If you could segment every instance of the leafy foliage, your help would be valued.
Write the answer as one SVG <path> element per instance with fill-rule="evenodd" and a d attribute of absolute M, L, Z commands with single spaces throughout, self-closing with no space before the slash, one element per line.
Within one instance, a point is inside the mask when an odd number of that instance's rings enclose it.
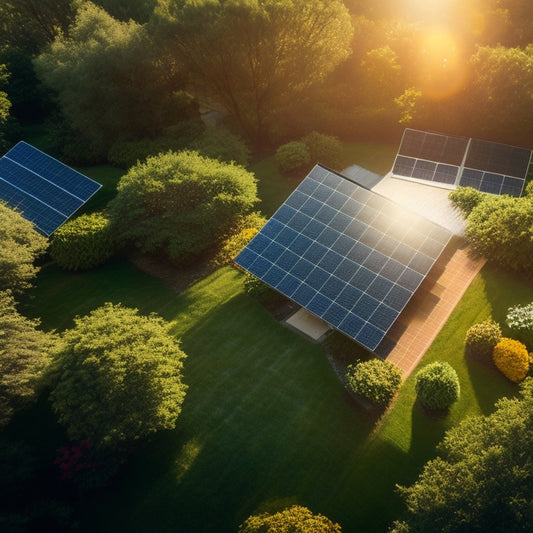
<path fill-rule="evenodd" d="M 232 234 L 224 240 L 218 255 L 218 262 L 222 264 L 232 261 L 265 224 L 266 220 L 263 216 L 258 213 L 253 213 L 241 219 L 232 230 Z"/>
<path fill-rule="evenodd" d="M 460 383 L 456 372 L 450 364 L 446 362 L 437 361 L 427 365 L 417 372 L 415 386 L 418 399 L 423 406 L 431 410 L 447 410 L 453 403 L 459 399 L 460 393 Z"/>
<path fill-rule="evenodd" d="M 226 129 L 221 127 L 208 126 L 201 137 L 192 142 L 190 148 L 197 151 L 203 156 L 229 163 L 233 162 L 239 165 L 246 167 L 250 160 L 250 152 L 248 147 L 243 140 Z"/>
<path fill-rule="evenodd" d="M 471 187 L 458 187 L 458 188 L 450 192 L 448 197 L 454 206 L 461 211 L 464 218 L 467 218 L 475 207 L 485 198 L 485 194 Z"/>
<path fill-rule="evenodd" d="M 503 337 L 493 350 L 493 359 L 496 366 L 508 379 L 516 383 L 524 379 L 529 371 L 529 355 L 525 345 L 519 341 Z"/>
<path fill-rule="evenodd" d="M 355 365 L 349 365 L 346 376 L 348 385 L 351 391 L 358 395 L 379 406 L 384 407 L 388 405 L 401 386 L 402 376 L 401 370 L 388 361 L 379 359 L 371 359 L 371 360 L 360 362 Z"/>
<path fill-rule="evenodd" d="M 342 146 L 338 138 L 331 136 L 322 134 L 315 131 L 305 136 L 300 140 L 306 145 L 309 151 L 310 160 L 311 164 L 320 163 L 333 169 L 339 169 L 342 157 Z"/>
<path fill-rule="evenodd" d="M 315 515 L 307 508 L 302 506 L 295 505 L 277 513 L 273 514 L 264 513 L 250 516 L 239 528 L 238 533 L 341 533 L 341 527 L 321 514 Z"/>
<path fill-rule="evenodd" d="M 118 242 L 122 244 L 131 243 L 144 252 L 161 251 L 174 260 L 186 261 L 199 255 L 224 236 L 229 234 L 240 216 L 246 215 L 257 201 L 255 177 L 240 166 L 224 163 L 203 157 L 195 152 L 169 152 L 132 167 L 126 175 L 122 177 L 118 185 L 118 195 L 109 203 L 109 214 Z"/>
<path fill-rule="evenodd" d="M 6 424 L 16 410 L 26 405 L 35 398 L 37 388 L 45 370 L 49 363 L 49 351 L 52 340 L 50 336 L 38 329 L 39 321 L 26 319 L 17 312 L 14 299 L 9 291 L 0 291 L 0 426 Z"/>
<path fill-rule="evenodd" d="M 80 270 L 89 269 L 101 265 L 111 258 L 114 252 L 114 243 L 109 220 L 101 213 L 93 213 L 79 216 L 59 228 L 53 235 L 49 251 L 51 256 L 61 268 L 68 270 Z"/>
<path fill-rule="evenodd" d="M 35 259 L 46 251 L 48 244 L 47 239 L 35 230 L 32 223 L 23 218 L 21 214 L 11 209 L 0 200 L 0 290 L 10 289 L 17 292 L 30 286 L 32 281 L 39 269 L 35 264 Z"/>
<path fill-rule="evenodd" d="M 516 338 L 525 344 L 529 349 L 533 349 L 533 302 L 522 306 L 518 305 L 513 307 L 508 310 L 506 318 L 506 322 Z"/>
<path fill-rule="evenodd" d="M 183 360 L 185 356 L 178 343 L 168 332 L 168 324 L 155 315 L 140 316 L 136 310 L 109 303 L 84 317 L 75 319 L 75 327 L 64 332 L 53 354 L 51 377 L 54 387 L 51 398 L 53 408 L 72 439 L 90 441 L 96 448 L 114 448 L 120 445 L 146 436 L 158 430 L 174 428 L 184 399 L 186 388 L 182 381 Z"/>
<path fill-rule="evenodd" d="M 436 531 L 447 533 L 470 531 L 505 533 L 511 531 L 527 531 L 533 519 L 533 509 L 531 505 L 531 494 L 533 490 L 533 478 L 531 466 L 531 454 L 527 445 L 533 441 L 533 379 L 528 378 L 521 384 L 521 398 L 504 398 L 497 403 L 495 412 L 487 416 L 470 417 L 448 431 L 440 448 L 443 456 L 429 461 L 417 481 L 409 487 L 399 487 L 399 491 L 407 505 L 409 516 L 403 527 L 392 530 L 398 533 L 405 531 L 417 532 Z"/>
<path fill-rule="evenodd" d="M 467 351 L 471 354 L 486 359 L 490 359 L 492 356 L 493 350 L 500 340 L 501 340 L 502 334 L 500 326 L 494 320 L 487 320 L 483 322 L 475 324 L 469 328 L 466 334 L 465 343 Z"/>
<path fill-rule="evenodd" d="M 276 152 L 275 157 L 277 164 L 282 172 L 292 172 L 307 167 L 311 161 L 309 148 L 307 146 L 304 142 L 296 141 L 291 141 L 279 147 Z"/>

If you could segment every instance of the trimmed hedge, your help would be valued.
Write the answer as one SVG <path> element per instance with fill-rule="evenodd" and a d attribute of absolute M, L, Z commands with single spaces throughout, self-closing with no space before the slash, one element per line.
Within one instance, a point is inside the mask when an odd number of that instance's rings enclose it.
<path fill-rule="evenodd" d="M 472 355 L 486 359 L 490 359 L 494 348 L 502 338 L 502 334 L 500 326 L 494 321 L 489 319 L 483 322 L 475 324 L 468 329 L 465 339 L 466 352 Z"/>
<path fill-rule="evenodd" d="M 348 387 L 353 393 L 362 397 L 372 403 L 380 407 L 384 407 L 388 405 L 401 386 L 402 378 L 401 370 L 388 361 L 377 359 L 373 359 L 368 361 L 360 362 L 355 365 L 348 365 L 346 376 Z"/>
<path fill-rule="evenodd" d="M 113 256 L 115 250 L 113 238 L 109 221 L 102 213 L 93 213 L 86 215 L 82 215 L 68 222 L 62 226 L 54 233 L 50 243 L 49 251 L 51 256 L 61 268 L 74 271 L 93 268 L 104 263 Z"/>
<path fill-rule="evenodd" d="M 460 396 L 460 383 L 456 372 L 450 364 L 446 362 L 436 361 L 425 366 L 417 373 L 415 381 L 415 389 L 417 394 L 417 398 L 424 407 L 431 410 L 447 410 Z"/>
<path fill-rule="evenodd" d="M 529 370 L 529 355 L 525 345 L 517 340 L 504 337 L 495 347 L 493 353 L 493 359 L 496 366 L 508 379 L 516 383 L 525 378 Z"/>

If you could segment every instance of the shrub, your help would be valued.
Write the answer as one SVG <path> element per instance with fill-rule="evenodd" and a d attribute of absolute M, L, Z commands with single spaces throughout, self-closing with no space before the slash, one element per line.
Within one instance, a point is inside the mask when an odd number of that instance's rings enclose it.
<path fill-rule="evenodd" d="M 209 126 L 205 131 L 203 135 L 190 144 L 190 148 L 197 151 L 203 156 L 213 158 L 227 163 L 234 162 L 245 167 L 247 166 L 250 160 L 250 150 L 244 141 L 240 138 L 224 128 Z"/>
<path fill-rule="evenodd" d="M 342 162 L 342 146 L 339 140 L 335 137 L 322 134 L 317 132 L 313 132 L 300 139 L 307 147 L 309 151 L 311 164 L 320 163 L 334 169 L 338 169 Z"/>
<path fill-rule="evenodd" d="M 372 360 L 361 362 L 355 365 L 349 365 L 347 371 L 346 377 L 349 389 L 356 394 L 381 407 L 388 405 L 401 386 L 402 374 L 400 370 L 390 362 L 378 359 L 372 359 Z"/>
<path fill-rule="evenodd" d="M 234 230 L 224 241 L 216 259 L 217 263 L 224 264 L 231 262 L 259 231 L 266 222 L 266 219 L 258 213 L 252 213 L 244 218 L 237 224 Z"/>
<path fill-rule="evenodd" d="M 114 250 L 114 244 L 109 220 L 100 212 L 86 215 L 82 215 L 66 223 L 54 233 L 50 243 L 49 251 L 51 256 L 61 268 L 68 270 L 80 270 L 93 268 L 102 264 L 112 257 Z"/>
<path fill-rule="evenodd" d="M 277 150 L 275 156 L 278 166 L 282 172 L 290 172 L 299 170 L 309 165 L 311 160 L 309 150 L 306 144 L 302 142 L 293 141 L 280 146 Z"/>
<path fill-rule="evenodd" d="M 449 193 L 448 197 L 454 206 L 455 207 L 460 210 L 464 218 L 467 218 L 475 207 L 484 199 L 484 193 L 470 187 L 458 187 L 457 189 Z"/>
<path fill-rule="evenodd" d="M 500 327 L 497 323 L 492 320 L 487 320 L 483 322 L 475 324 L 468 329 L 465 339 L 465 346 L 469 354 L 483 358 L 490 359 L 494 348 L 501 339 L 502 335 Z"/>
<path fill-rule="evenodd" d="M 523 306 L 518 305 L 509 309 L 506 318 L 506 322 L 516 338 L 522 342 L 529 348 L 533 348 L 533 302 Z"/>
<path fill-rule="evenodd" d="M 155 156 L 161 153 L 173 150 L 179 151 L 183 145 L 178 141 L 168 137 L 163 137 L 156 140 L 148 139 L 144 139 L 136 141 L 118 141 L 113 144 L 110 149 L 107 156 L 109 163 L 124 169 L 128 169 L 137 163 L 145 160 L 151 156 Z"/>
<path fill-rule="evenodd" d="M 525 378 L 529 370 L 529 355 L 524 344 L 516 340 L 504 337 L 495 347 L 493 353 L 493 359 L 496 366 L 508 379 L 516 383 Z"/>
<path fill-rule="evenodd" d="M 429 364 L 423 368 L 417 373 L 415 383 L 415 389 L 419 400 L 424 407 L 431 410 L 447 410 L 453 403 L 459 399 L 460 393 L 460 383 L 456 372 L 449 363 L 437 361 Z"/>

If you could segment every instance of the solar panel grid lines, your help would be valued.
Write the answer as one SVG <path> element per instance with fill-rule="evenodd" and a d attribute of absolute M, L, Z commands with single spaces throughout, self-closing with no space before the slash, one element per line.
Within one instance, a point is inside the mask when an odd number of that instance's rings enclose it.
<path fill-rule="evenodd" d="M 5 154 L 0 160 L 0 199 L 4 200 L 9 206 L 20 211 L 23 217 L 35 224 L 36 228 L 48 237 L 82 206 L 94 193 L 100 189 L 101 185 L 25 142 L 21 141 Z"/>
<path fill-rule="evenodd" d="M 235 259 L 235 263 L 370 350 L 374 350 L 383 338 L 448 242 L 451 233 L 413 213 L 409 213 L 389 200 L 317 164 L 254 238 Z"/>
<path fill-rule="evenodd" d="M 532 150 L 476 139 L 470 139 L 420 131 L 407 128 L 404 132 L 391 173 L 396 176 L 436 184 L 443 187 L 452 188 L 459 186 L 469 186 L 481 191 L 499 195 L 506 194 L 517 197 L 521 196 L 532 157 Z"/>

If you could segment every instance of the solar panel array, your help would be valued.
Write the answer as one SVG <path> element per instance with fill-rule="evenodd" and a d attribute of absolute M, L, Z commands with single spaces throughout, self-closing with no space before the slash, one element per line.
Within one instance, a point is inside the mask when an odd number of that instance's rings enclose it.
<path fill-rule="evenodd" d="M 375 350 L 445 248 L 452 235 L 448 230 L 402 208 L 393 202 L 317 164 L 260 231 L 235 259 L 237 264 L 332 326 L 371 350 Z"/>
<path fill-rule="evenodd" d="M 21 141 L 3 156 L 0 160 L 0 198 L 11 207 L 19 210 L 26 219 L 34 223 L 37 228 L 48 237 L 71 216 L 99 189 L 101 185 L 25 142 Z"/>
<path fill-rule="evenodd" d="M 509 146 L 504 144 L 406 129 L 391 173 L 397 176 L 417 179 L 452 186 L 469 186 L 481 191 L 496 194 L 506 194 L 519 197 L 522 193 L 531 158 L 531 150 Z"/>

